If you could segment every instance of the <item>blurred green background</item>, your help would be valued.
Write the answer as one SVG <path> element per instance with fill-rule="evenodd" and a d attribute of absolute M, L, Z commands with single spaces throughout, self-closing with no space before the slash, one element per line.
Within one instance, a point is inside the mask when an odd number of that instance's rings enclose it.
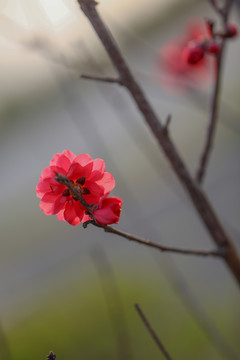
<path fill-rule="evenodd" d="M 1 87 L 0 96 L 1 239 L 0 249 L 0 360 L 45 359 L 50 350 L 56 352 L 58 360 L 83 359 L 152 359 L 163 358 L 141 321 L 134 307 L 138 303 L 174 359 L 240 359 L 240 330 L 239 289 L 223 263 L 216 259 L 205 259 L 160 253 L 93 228 L 72 227 L 42 213 L 35 190 L 41 172 L 55 153 L 68 148 L 77 154 L 88 153 L 94 158 L 104 158 L 107 170 L 117 179 L 114 195 L 123 198 L 123 208 L 119 228 L 166 245 L 195 248 L 214 248 L 213 244 L 186 195 L 165 160 L 126 91 L 114 85 L 98 83 L 79 79 L 81 73 L 112 76 L 114 72 L 102 47 L 74 1 L 28 1 L 0 0 Z M 173 38 L 184 32 L 187 22 L 193 18 L 216 17 L 206 1 L 114 1 L 102 0 L 98 7 L 117 39 L 131 67 L 161 119 L 172 113 L 171 134 L 192 173 L 196 170 L 206 130 L 211 83 L 202 88 L 194 83 L 191 92 L 169 93 L 164 90 L 156 65 L 159 49 Z M 204 187 L 232 239 L 240 249 L 239 223 L 240 197 L 239 134 L 239 97 L 240 85 L 238 73 L 240 51 L 239 39 L 229 42 L 224 71 L 221 108 L 216 140 Z M 233 12 L 233 22 L 240 22 L 236 6 Z"/>

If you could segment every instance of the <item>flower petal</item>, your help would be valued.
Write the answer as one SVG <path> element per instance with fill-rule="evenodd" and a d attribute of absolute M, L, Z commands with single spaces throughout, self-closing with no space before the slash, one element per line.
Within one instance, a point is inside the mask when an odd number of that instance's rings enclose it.
<path fill-rule="evenodd" d="M 81 166 L 81 165 L 77 163 L 73 163 L 70 167 L 70 168 L 67 174 L 67 177 L 71 180 L 75 181 L 80 178 L 83 177 L 87 178 L 91 174 L 93 163 L 92 161 L 90 162 L 84 166 Z"/>
<path fill-rule="evenodd" d="M 58 154 L 55 154 L 53 158 L 50 162 L 50 166 L 57 166 L 62 168 L 67 172 L 71 164 L 71 162 L 69 158 L 66 155 L 57 153 Z"/>
<path fill-rule="evenodd" d="M 101 178 L 103 175 L 105 171 L 105 164 L 104 160 L 100 159 L 95 159 L 94 161 L 93 159 L 93 164 L 92 173 L 90 177 L 91 181 L 95 181 Z"/>
<path fill-rule="evenodd" d="M 91 196 L 99 198 L 104 195 L 104 187 L 95 182 L 90 181 L 86 181 L 85 185 L 84 186 L 90 191 L 90 195 L 88 195 L 84 196 L 84 197 L 88 203 Z"/>
<path fill-rule="evenodd" d="M 60 212 L 56 214 L 59 220 L 62 221 L 66 221 L 64 217 L 64 209 L 63 209 L 59 211 Z"/>
<path fill-rule="evenodd" d="M 73 162 L 76 163 L 81 164 L 79 165 L 84 166 L 87 165 L 90 161 L 91 163 L 92 159 L 89 154 L 81 154 L 77 156 L 76 157 Z"/>
<path fill-rule="evenodd" d="M 60 193 L 64 190 L 65 186 L 59 183 L 55 180 L 56 174 L 55 172 L 63 173 L 64 175 L 65 171 L 65 170 L 61 168 L 54 166 L 49 166 L 43 170 L 41 175 L 39 179 L 39 183 L 37 185 L 35 190 L 38 197 L 41 198 L 43 197 L 45 193 L 50 192 L 55 192 L 53 193 L 58 194 Z"/>
<path fill-rule="evenodd" d="M 60 195 L 56 196 L 54 193 L 50 192 L 45 194 L 40 202 L 40 207 L 45 214 L 48 215 L 52 215 L 56 214 L 61 210 L 62 210 L 66 201 L 66 198 L 62 197 L 62 195 Z"/>
<path fill-rule="evenodd" d="M 84 213 L 84 210 L 80 208 L 79 203 L 74 203 L 69 201 L 66 204 L 64 212 L 64 217 L 67 222 L 72 225 L 78 225 L 81 221 L 83 217 Z"/>
<path fill-rule="evenodd" d="M 111 173 L 105 172 L 102 178 L 96 182 L 96 184 L 102 186 L 104 189 L 104 194 L 109 193 L 115 186 L 115 181 Z"/>

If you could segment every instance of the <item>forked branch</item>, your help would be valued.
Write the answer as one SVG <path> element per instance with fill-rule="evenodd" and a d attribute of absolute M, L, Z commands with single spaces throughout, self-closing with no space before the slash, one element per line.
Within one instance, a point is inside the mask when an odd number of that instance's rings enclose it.
<path fill-rule="evenodd" d="M 160 122 L 141 88 L 133 76 L 121 52 L 112 35 L 100 17 L 96 9 L 96 2 L 93 0 L 77 0 L 83 12 L 91 23 L 107 52 L 113 64 L 117 71 L 122 83 L 130 93 L 136 104 L 141 112 L 146 123 L 148 125 L 177 176 L 190 197 L 197 211 L 215 243 L 219 248 L 226 248 L 226 255 L 224 258 L 230 270 L 240 286 L 240 259 L 234 246 L 222 225 L 207 197 L 193 179 L 184 163 L 164 126 Z"/>

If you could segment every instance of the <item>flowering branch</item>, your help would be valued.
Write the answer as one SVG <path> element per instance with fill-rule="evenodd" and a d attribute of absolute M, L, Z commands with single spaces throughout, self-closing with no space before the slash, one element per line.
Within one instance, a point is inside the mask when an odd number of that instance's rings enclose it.
<path fill-rule="evenodd" d="M 138 304 L 135 304 L 135 307 L 139 315 L 143 322 L 150 334 L 153 339 L 164 356 L 166 360 L 172 360 L 172 359 L 164 346 L 160 340 L 156 333 L 153 329 L 151 325 L 147 319 L 143 312 Z"/>
<path fill-rule="evenodd" d="M 203 181 L 212 148 L 215 135 L 218 118 L 219 103 L 220 97 L 220 92 L 222 77 L 222 67 L 225 45 L 226 38 L 222 36 L 222 43 L 219 52 L 216 56 L 215 60 L 216 64 L 216 76 L 213 93 L 212 100 L 211 100 L 209 124 L 208 124 L 205 142 L 202 153 L 200 159 L 199 167 L 196 174 L 196 180 L 200 185 Z M 232 0 L 227 0 L 224 8 L 219 8 L 215 1 L 210 1 L 210 2 L 222 19 L 224 29 L 226 28 L 229 15 L 232 3 Z"/>
<path fill-rule="evenodd" d="M 78 187 L 73 187 L 71 181 L 64 175 L 56 173 L 56 180 L 61 184 L 66 185 L 71 192 L 75 199 L 79 201 L 86 209 L 87 213 L 92 220 L 87 221 L 82 225 L 85 229 L 89 224 L 93 224 L 93 225 L 104 229 L 105 232 L 113 233 L 120 236 L 125 238 L 131 241 L 134 241 L 139 243 L 159 250 L 162 252 L 170 252 L 188 255 L 207 256 L 222 257 L 226 256 L 226 248 L 219 248 L 219 250 L 201 250 L 183 249 L 174 247 L 164 246 L 146 239 L 136 236 L 118 229 L 112 227 L 108 225 L 104 225 L 98 224 L 94 216 L 94 206 L 88 204 L 83 197 L 81 192 Z"/>
<path fill-rule="evenodd" d="M 135 80 L 112 35 L 103 22 L 96 10 L 96 2 L 93 0 L 78 0 L 81 9 L 91 23 L 107 52 L 111 60 L 113 65 L 117 70 L 122 83 L 130 93 L 148 125 L 159 144 L 177 176 L 190 197 L 195 207 L 216 245 L 221 248 L 226 246 L 227 252 L 224 258 L 227 265 L 240 286 L 240 259 L 234 245 L 223 227 L 207 197 L 201 189 L 197 185 L 186 167 L 170 137 L 156 115 L 146 97 L 143 91 Z"/>
<path fill-rule="evenodd" d="M 55 360 L 56 358 L 56 354 L 52 351 L 50 351 L 46 359 L 49 360 Z"/>

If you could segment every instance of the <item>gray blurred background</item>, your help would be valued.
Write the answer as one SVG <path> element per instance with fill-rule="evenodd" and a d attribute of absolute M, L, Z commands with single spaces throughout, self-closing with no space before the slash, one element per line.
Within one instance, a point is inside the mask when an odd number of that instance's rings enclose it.
<path fill-rule="evenodd" d="M 132 305 L 139 303 L 172 356 L 177 359 L 239 359 L 240 316 L 238 287 L 223 262 L 215 259 L 205 259 L 160 253 L 90 227 L 85 230 L 80 226 L 74 227 L 59 221 L 56 216 L 47 216 L 41 211 L 35 189 L 41 172 L 55 153 L 68 149 L 77 154 L 88 153 L 94 158 L 104 158 L 108 171 L 114 175 L 116 185 L 113 194 L 124 199 L 119 228 L 166 245 L 195 248 L 214 248 L 212 241 L 129 96 L 125 90 L 113 84 L 105 84 L 80 79 L 81 73 L 114 76 L 114 72 L 99 42 L 74 1 L 0 1 L 0 38 L 1 54 L 0 119 L 1 217 L 0 267 L 0 359 L 44 359 L 50 350 L 55 350 L 58 359 L 156 359 L 161 356 Z M 143 87 L 160 118 L 164 119 L 172 113 L 171 135 L 192 173 L 196 170 L 206 130 L 211 84 L 200 90 L 197 84 L 191 84 L 194 91 L 179 93 L 166 93 L 156 68 L 158 50 L 170 40 L 183 32 L 190 18 L 216 17 L 207 1 L 111 1 L 102 0 L 98 7 L 119 43 L 136 77 Z M 240 247 L 239 212 L 240 208 L 239 119 L 239 64 L 240 48 L 238 39 L 229 42 L 224 70 L 221 108 L 216 140 L 204 187 L 224 225 L 239 249 Z M 125 355 L 121 355 L 118 328 L 125 333 L 122 347 L 127 349 Z M 239 16 L 235 7 L 232 14 L 233 22 L 239 23 Z"/>

